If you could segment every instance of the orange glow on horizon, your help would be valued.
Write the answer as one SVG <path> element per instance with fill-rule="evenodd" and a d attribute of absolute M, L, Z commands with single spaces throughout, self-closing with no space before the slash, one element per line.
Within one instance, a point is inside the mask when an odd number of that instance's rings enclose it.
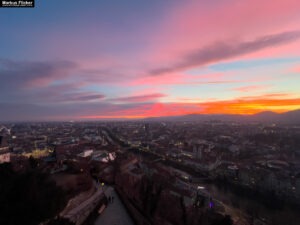
<path fill-rule="evenodd" d="M 152 103 L 151 105 L 143 106 L 137 106 L 133 108 L 129 109 L 111 112 L 110 115 L 90 115 L 79 117 L 82 119 L 139 119 L 150 117 L 177 116 L 189 114 L 229 114 L 250 115 L 266 111 L 271 111 L 277 113 L 283 113 L 289 111 L 300 109 L 300 98 L 279 99 L 275 99 L 249 98 L 242 99 L 231 100 L 221 101 L 208 102 L 198 103 Z"/>

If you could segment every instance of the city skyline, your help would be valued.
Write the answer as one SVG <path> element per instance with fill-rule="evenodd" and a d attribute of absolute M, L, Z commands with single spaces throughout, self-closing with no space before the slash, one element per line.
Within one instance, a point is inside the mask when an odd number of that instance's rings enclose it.
<path fill-rule="evenodd" d="M 0 8 L 0 25 L 1 29 L 0 42 L 0 112 L 1 120 L 43 120 L 129 118 L 138 118 L 192 114 L 253 114 L 265 111 L 271 111 L 279 113 L 300 109 L 300 13 L 300 2 L 295 0 L 278 1 L 274 2 L 254 0 L 250 1 L 222 0 L 217 2 L 197 1 L 136 1 L 98 1 L 91 4 L 85 4 L 81 1 L 70 2 L 54 0 L 50 2 L 37 1 L 34 8 L 22 9 Z"/>

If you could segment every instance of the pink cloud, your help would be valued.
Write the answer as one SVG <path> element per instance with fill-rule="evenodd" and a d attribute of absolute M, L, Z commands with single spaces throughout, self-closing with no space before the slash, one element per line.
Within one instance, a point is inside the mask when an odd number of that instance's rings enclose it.
<path fill-rule="evenodd" d="M 300 39 L 300 31 L 296 31 L 292 31 L 262 36 L 256 38 L 252 40 L 245 40 L 237 42 L 217 42 L 201 48 L 197 48 L 179 57 L 176 62 L 172 62 L 167 66 L 158 67 L 149 71 L 151 75 L 158 75 L 180 71 L 182 70 L 214 63 L 234 58 L 240 56 L 255 52 L 261 50 L 291 42 Z"/>
<path fill-rule="evenodd" d="M 171 73 L 162 74 L 159 76 L 144 76 L 138 77 L 128 82 L 126 85 L 134 86 L 143 85 L 180 85 L 187 84 L 191 85 L 200 84 L 219 83 L 223 83 L 230 82 L 232 81 L 226 81 L 224 74 L 218 73 L 207 74 L 201 75 L 195 75 L 181 74 L 174 72 L 169 72 Z"/>
<path fill-rule="evenodd" d="M 117 98 L 109 99 L 109 101 L 116 102 L 130 103 L 145 102 L 151 102 L 156 101 L 161 98 L 164 97 L 166 97 L 166 95 L 161 93 L 155 93 L 151 94 L 143 95 L 138 95 L 125 97 L 121 97 Z"/>
<path fill-rule="evenodd" d="M 300 67 L 298 66 L 294 66 L 296 67 L 291 68 L 289 72 L 296 73 L 300 73 Z"/>
<path fill-rule="evenodd" d="M 230 0 L 222 0 L 217 2 L 212 3 L 204 1 L 183 1 L 173 8 L 168 16 L 162 23 L 157 32 L 150 37 L 152 42 L 145 56 L 154 65 L 163 65 L 156 69 L 164 68 L 168 68 L 173 65 L 182 64 L 182 55 L 188 55 L 196 49 L 204 49 L 218 42 L 230 43 L 233 45 L 243 43 L 243 40 L 254 40 L 260 37 L 266 37 L 266 35 L 283 33 L 290 30 L 300 30 L 300 2 L 297 0 L 279 0 L 271 3 L 269 0 L 248 0 L 244 1 Z M 248 51 L 238 55 L 234 54 L 224 59 L 229 60 L 235 57 L 246 57 L 250 54 L 252 58 L 267 56 L 281 56 L 285 52 L 290 55 L 292 52 L 299 55 L 299 41 L 292 42 L 287 42 L 277 48 L 271 45 L 264 48 L 256 48 L 255 51 Z M 206 54 L 208 58 L 213 58 Z"/>
<path fill-rule="evenodd" d="M 265 90 L 271 87 L 268 85 L 251 85 L 249 86 L 244 86 L 236 88 L 233 88 L 232 90 L 240 92 L 247 92 L 258 91 Z"/>
<path fill-rule="evenodd" d="M 133 105 L 130 107 L 126 109 L 119 108 L 116 108 L 110 112 L 104 114 L 96 115 L 86 115 L 81 118 L 95 118 L 93 119 L 102 118 L 141 118 L 150 117 L 169 116 L 173 116 L 187 114 L 194 113 L 198 112 L 202 110 L 201 106 L 197 104 L 181 103 L 150 103 L 146 104 L 138 105 Z M 120 107 L 123 105 L 119 106 Z"/>

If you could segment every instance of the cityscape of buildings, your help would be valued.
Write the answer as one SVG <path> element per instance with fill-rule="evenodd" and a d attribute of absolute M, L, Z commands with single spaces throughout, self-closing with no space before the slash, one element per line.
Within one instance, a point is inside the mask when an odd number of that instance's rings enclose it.
<path fill-rule="evenodd" d="M 2 164 L 9 163 L 19 174 L 33 169 L 47 174 L 61 188 L 69 192 L 67 203 L 55 218 L 63 219 L 74 224 L 89 224 L 85 221 L 96 221 L 109 206 L 109 195 L 104 191 L 113 187 L 133 221 L 137 224 L 209 224 L 264 225 L 297 224 L 300 202 L 300 126 L 269 123 L 245 123 L 214 121 L 199 122 L 195 121 L 178 122 L 174 121 L 162 122 L 142 121 L 96 122 L 10 123 L 1 125 L 0 134 L 0 160 Z M 48 219 L 41 224 L 51 224 Z M 101 213 L 94 213 L 101 209 Z"/>

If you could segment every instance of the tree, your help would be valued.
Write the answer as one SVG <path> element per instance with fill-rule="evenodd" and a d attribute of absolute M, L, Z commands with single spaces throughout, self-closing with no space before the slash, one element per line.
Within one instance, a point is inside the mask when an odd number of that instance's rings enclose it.
<path fill-rule="evenodd" d="M 33 170 L 22 173 L 17 173 L 13 171 L 11 165 L 0 165 L 0 209 L 1 215 L 0 220 L 0 224 L 11 225 L 25 224 L 28 225 L 36 225 L 48 219 L 50 219 L 57 215 L 64 207 L 67 201 L 65 192 L 56 186 L 55 182 L 51 181 L 47 175 Z"/>

